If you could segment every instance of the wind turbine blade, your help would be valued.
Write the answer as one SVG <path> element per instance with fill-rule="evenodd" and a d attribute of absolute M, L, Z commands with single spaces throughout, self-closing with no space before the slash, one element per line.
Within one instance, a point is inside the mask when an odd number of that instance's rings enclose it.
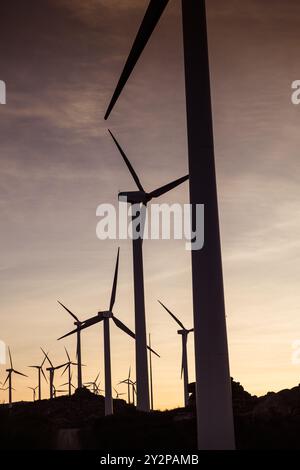
<path fill-rule="evenodd" d="M 46 376 L 42 368 L 41 367 L 41 371 L 44 378 L 47 383 L 48 383 L 47 377 Z"/>
<path fill-rule="evenodd" d="M 68 369 L 69 365 L 70 364 L 67 364 L 61 375 L 62 377 Z"/>
<path fill-rule="evenodd" d="M 77 333 L 77 332 L 82 330 L 83 328 L 81 327 L 79 328 L 77 328 L 64 335 L 63 336 L 58 338 L 58 340 L 64 339 L 65 338 L 75 333 Z"/>
<path fill-rule="evenodd" d="M 122 322 L 114 316 L 113 315 L 112 319 L 116 325 L 118 327 L 134 339 L 136 339 L 136 335 Z M 153 349 L 148 346 L 147 345 L 148 350 L 149 350 L 158 357 L 160 357 Z"/>
<path fill-rule="evenodd" d="M 70 363 L 71 361 L 71 360 L 68 352 L 65 346 L 64 350 L 65 349 L 66 354 L 69 361 Z"/>
<path fill-rule="evenodd" d="M 80 327 L 73 330 L 59 338 L 57 339 L 60 340 L 77 332 L 87 328 L 103 320 L 103 316 L 98 315 L 89 319 L 84 322 L 82 322 Z"/>
<path fill-rule="evenodd" d="M 115 302 L 117 285 L 118 276 L 119 262 L 119 256 L 120 248 L 118 248 L 116 264 L 115 269 L 114 277 L 111 295 L 109 310 L 111 312 L 113 308 Z"/>
<path fill-rule="evenodd" d="M 112 319 L 118 328 L 119 328 L 134 339 L 136 338 L 136 335 L 122 322 L 114 316 L 113 315 Z"/>
<path fill-rule="evenodd" d="M 184 367 L 184 353 L 182 349 L 182 359 L 181 374 L 181 378 L 183 377 Z M 183 338 L 183 347 L 185 347 L 186 349 L 187 345 L 188 335 L 184 335 Z"/>
<path fill-rule="evenodd" d="M 99 377 L 100 373 L 100 371 L 94 381 L 94 383 L 96 383 Z"/>
<path fill-rule="evenodd" d="M 194 328 L 190 329 L 189 328 L 188 332 L 194 332 Z"/>
<path fill-rule="evenodd" d="M 64 305 L 59 301 L 56 301 L 73 317 L 76 321 L 80 322 L 79 321 L 79 320 L 77 316 L 72 312 Z"/>
<path fill-rule="evenodd" d="M 44 367 L 43 366 L 47 358 L 45 355 L 44 358 L 42 362 L 40 367 Z"/>
<path fill-rule="evenodd" d="M 178 323 L 181 328 L 185 330 L 185 328 L 181 321 L 166 307 L 163 303 L 158 300 L 158 301 L 163 308 L 167 311 L 174 320 Z"/>
<path fill-rule="evenodd" d="M 118 149 L 125 162 L 125 163 L 135 182 L 137 186 L 140 191 L 145 192 L 143 187 L 140 181 L 138 176 L 130 162 L 124 151 L 117 140 L 113 134 L 110 130 L 108 130 Z"/>
<path fill-rule="evenodd" d="M 10 363 L 11 369 L 13 369 L 13 367 L 12 358 L 11 353 L 9 345 L 8 348 Z"/>
<path fill-rule="evenodd" d="M 54 366 L 54 370 L 58 370 L 66 366 L 68 366 L 68 363 L 64 363 L 64 364 L 59 365 L 55 367 Z"/>
<path fill-rule="evenodd" d="M 187 176 L 182 177 L 167 184 L 149 193 L 152 198 L 156 198 L 166 193 L 175 188 L 184 182 L 189 179 L 189 175 L 185 175 Z"/>
<path fill-rule="evenodd" d="M 129 381 L 131 374 L 131 365 L 129 369 L 128 379 Z"/>
<path fill-rule="evenodd" d="M 147 43 L 151 36 L 169 0 L 151 0 L 136 37 L 122 73 L 120 78 L 105 115 L 105 119 L 108 118 L 116 102 L 122 91 L 134 68 Z"/>
<path fill-rule="evenodd" d="M 10 374 L 9 372 L 5 381 L 2 385 L 4 387 L 8 380 L 10 375 Z"/>
<path fill-rule="evenodd" d="M 41 349 L 42 351 L 50 364 L 51 367 L 53 368 L 54 367 L 48 355 L 43 349 L 42 347 Z"/>
<path fill-rule="evenodd" d="M 13 372 L 19 375 L 26 377 L 28 377 L 28 376 L 20 372 L 13 369 Z"/>

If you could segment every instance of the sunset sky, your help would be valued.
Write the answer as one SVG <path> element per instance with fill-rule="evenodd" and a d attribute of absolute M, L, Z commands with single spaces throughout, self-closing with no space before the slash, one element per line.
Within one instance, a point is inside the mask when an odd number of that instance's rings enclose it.
<path fill-rule="evenodd" d="M 33 393 L 26 387 L 36 385 L 36 374 L 26 366 L 42 361 L 40 346 L 48 350 L 55 365 L 65 362 L 64 344 L 75 355 L 75 337 L 59 343 L 56 339 L 73 328 L 72 319 L 56 304 L 58 298 L 83 320 L 108 307 L 117 248 L 121 246 L 119 282 L 115 312 L 124 323 L 134 330 L 132 255 L 130 240 L 101 241 L 96 238 L 96 209 L 99 203 L 117 203 L 117 191 L 137 189 L 108 134 L 107 127 L 111 128 L 126 151 L 147 190 L 151 190 L 187 173 L 187 146 L 180 0 L 171 0 L 108 123 L 103 120 L 104 113 L 148 3 L 143 0 L 12 0 L 1 5 L 0 54 L 0 77 L 7 85 L 7 105 L 0 105 L 0 189 L 1 247 L 0 270 L 0 339 L 11 347 L 15 369 L 30 375 L 29 379 L 13 377 L 14 400 L 31 399 Z M 207 5 L 217 174 L 231 375 L 254 395 L 297 385 L 300 381 L 300 365 L 292 364 L 292 342 L 300 339 L 300 108 L 291 103 L 291 82 L 299 79 L 300 5 L 299 0 L 208 0 Z M 183 387 L 180 378 L 181 345 L 176 324 L 157 303 L 158 298 L 178 315 L 188 329 L 192 327 L 192 306 L 190 253 L 185 250 L 185 241 L 148 241 L 144 242 L 144 257 L 147 323 L 153 346 L 162 357 L 154 360 L 155 407 L 169 408 L 183 403 Z M 100 370 L 101 386 L 104 381 L 102 324 L 82 333 L 84 381 L 91 381 Z M 134 368 L 134 341 L 112 326 L 111 335 L 113 384 L 126 377 L 130 365 Z M 186 183 L 159 201 L 188 203 L 188 187 Z M 189 336 L 190 381 L 194 380 L 193 337 Z M 5 379 L 5 367 L 0 366 L 0 382 Z M 7 392 L 0 391 L 0 402 L 7 399 Z M 58 373 L 56 385 L 66 382 Z M 48 396 L 48 385 L 43 383 L 44 395 Z"/>

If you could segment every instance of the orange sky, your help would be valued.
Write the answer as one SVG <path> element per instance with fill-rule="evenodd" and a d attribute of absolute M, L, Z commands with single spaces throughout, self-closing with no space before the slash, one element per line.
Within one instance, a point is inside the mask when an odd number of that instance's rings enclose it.
<path fill-rule="evenodd" d="M 31 375 L 14 379 L 15 399 L 30 399 L 33 393 L 25 387 L 35 384 L 35 374 L 25 366 L 41 361 L 39 346 L 47 348 L 56 365 L 64 360 L 64 344 L 75 354 L 74 337 L 59 344 L 55 339 L 72 328 L 72 321 L 56 303 L 59 298 L 83 319 L 108 306 L 117 246 L 121 246 L 119 286 L 115 311 L 128 326 L 134 327 L 131 241 L 99 241 L 96 237 L 96 207 L 100 202 L 116 203 L 118 190 L 135 190 L 129 174 L 107 134 L 104 112 L 148 1 L 96 0 L 29 0 L 21 3 L 13 0 L 3 6 L 4 23 L 0 33 L 0 79 L 7 83 L 7 104 L 0 107 L 1 168 L 0 183 L 1 246 L 0 275 L 0 338 L 10 345 L 16 369 Z M 215 139 L 231 373 L 249 392 L 259 394 L 295 385 L 299 383 L 300 365 L 291 364 L 292 342 L 300 338 L 300 232 L 298 200 L 300 196 L 299 145 L 300 108 L 291 104 L 291 82 L 300 78 L 298 54 L 300 4 L 295 0 L 261 2 L 257 0 L 209 0 L 208 15 Z M 151 189 L 187 173 L 184 84 L 183 77 L 180 2 L 175 0 L 169 5 L 109 123 L 127 152 L 147 189 Z M 162 359 L 154 359 L 155 405 L 164 408 L 182 404 L 182 385 L 180 379 L 180 342 L 176 325 L 157 303 L 158 297 L 175 311 L 188 327 L 192 326 L 190 254 L 184 250 L 185 241 L 148 241 L 144 244 L 147 320 L 153 343 Z M 103 381 L 103 356 L 102 325 L 83 333 L 84 380 L 91 380 L 100 371 Z M 131 339 L 112 328 L 112 364 L 114 384 L 125 378 L 130 364 L 134 367 L 134 345 Z M 188 202 L 188 189 L 187 184 L 164 197 L 161 202 Z M 190 380 L 194 378 L 193 337 L 189 337 Z M 0 382 L 4 377 L 4 367 L 0 366 Z M 0 390 L 0 402 L 8 397 Z M 66 382 L 58 376 L 57 385 Z"/>

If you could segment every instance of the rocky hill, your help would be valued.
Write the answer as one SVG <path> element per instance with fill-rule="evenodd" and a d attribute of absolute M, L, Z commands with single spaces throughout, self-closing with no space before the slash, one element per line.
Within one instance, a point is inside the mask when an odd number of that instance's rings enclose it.
<path fill-rule="evenodd" d="M 190 384 L 190 406 L 186 409 L 181 408 L 168 411 L 157 411 L 147 414 L 139 412 L 132 406 L 127 405 L 124 400 L 114 400 L 115 416 L 104 417 L 104 397 L 95 395 L 85 389 L 79 390 L 71 397 L 62 396 L 52 400 L 44 400 L 33 403 L 27 402 L 14 403 L 12 407 L 0 405 L 0 449 L 84 449 L 117 450 L 128 449 L 191 450 L 196 448 L 196 428 L 194 394 L 194 384 Z M 300 386 L 287 390 L 283 390 L 277 393 L 271 392 L 261 397 L 253 396 L 244 390 L 240 383 L 232 381 L 233 404 L 237 449 L 300 449 L 298 436 L 300 431 Z"/>

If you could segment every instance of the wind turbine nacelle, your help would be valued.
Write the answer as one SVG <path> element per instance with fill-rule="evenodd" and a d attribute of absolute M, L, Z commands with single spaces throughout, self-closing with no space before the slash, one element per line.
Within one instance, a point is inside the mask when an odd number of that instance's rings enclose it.
<path fill-rule="evenodd" d="M 120 192 L 118 196 L 119 201 L 134 204 L 141 203 L 145 203 L 145 204 L 150 200 L 147 194 L 141 191 L 133 191 L 131 192 Z"/>
<path fill-rule="evenodd" d="M 112 316 L 112 312 L 108 311 L 103 311 L 105 312 L 98 312 L 98 315 L 103 317 L 106 318 L 111 318 Z"/>
<path fill-rule="evenodd" d="M 182 330 L 178 330 L 177 333 L 181 335 L 187 335 L 188 332 L 186 330 L 180 329 Z"/>

